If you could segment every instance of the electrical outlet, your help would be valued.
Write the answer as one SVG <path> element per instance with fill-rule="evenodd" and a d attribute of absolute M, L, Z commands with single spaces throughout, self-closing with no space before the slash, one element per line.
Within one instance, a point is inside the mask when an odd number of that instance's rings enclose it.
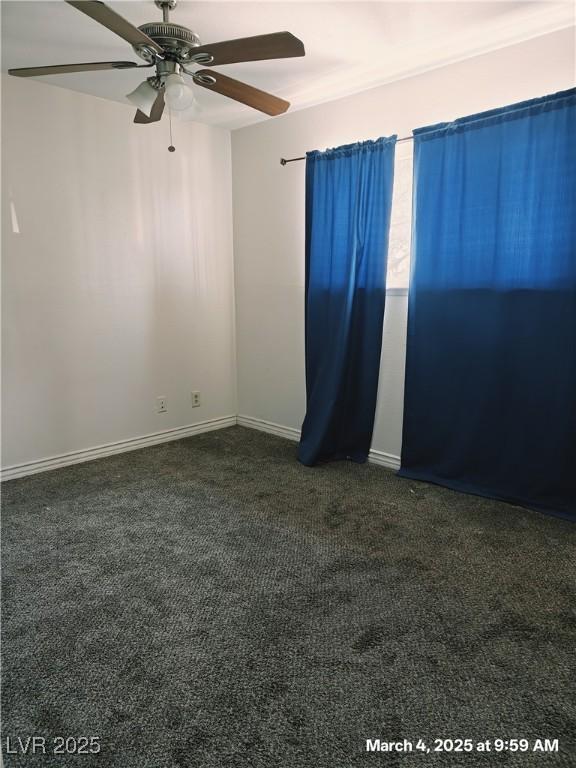
<path fill-rule="evenodd" d="M 158 396 L 157 399 L 157 413 L 162 413 L 167 412 L 167 398 L 163 396 Z"/>
<path fill-rule="evenodd" d="M 200 396 L 200 392 L 194 390 L 191 394 L 192 403 L 192 407 L 199 407 L 201 404 Z"/>

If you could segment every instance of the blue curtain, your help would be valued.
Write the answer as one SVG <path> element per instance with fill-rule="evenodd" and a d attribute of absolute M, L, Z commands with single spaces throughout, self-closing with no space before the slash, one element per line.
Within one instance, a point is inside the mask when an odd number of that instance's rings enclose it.
<path fill-rule="evenodd" d="M 576 518 L 576 88 L 561 93 L 415 131 L 413 264 L 410 289 L 403 443 L 400 475 L 504 500 L 570 518 Z"/>
<path fill-rule="evenodd" d="M 308 466 L 323 461 L 342 459 L 365 462 L 370 447 L 375 413 L 385 298 L 386 269 L 396 136 L 344 146 L 324 152 L 308 152 L 306 162 L 306 287 L 305 291 L 307 408 L 298 455 L 300 461 Z"/>

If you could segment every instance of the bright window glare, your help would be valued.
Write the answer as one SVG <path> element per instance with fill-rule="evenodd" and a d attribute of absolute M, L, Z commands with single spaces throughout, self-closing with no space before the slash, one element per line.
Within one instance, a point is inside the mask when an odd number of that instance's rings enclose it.
<path fill-rule="evenodd" d="M 396 153 L 389 244 L 387 278 L 387 288 L 402 289 L 407 289 L 409 284 L 412 211 L 412 142 L 407 142 L 396 146 Z"/>

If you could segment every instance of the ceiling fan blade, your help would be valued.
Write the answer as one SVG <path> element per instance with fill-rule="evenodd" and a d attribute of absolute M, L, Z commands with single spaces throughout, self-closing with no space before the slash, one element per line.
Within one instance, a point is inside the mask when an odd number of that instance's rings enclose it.
<path fill-rule="evenodd" d="M 303 43 L 288 31 L 231 40 L 200 46 L 193 50 L 192 61 L 201 54 L 198 63 L 204 66 L 214 66 L 240 62 L 304 56 L 305 52 Z M 212 57 L 209 61 L 208 56 Z"/>
<path fill-rule="evenodd" d="M 109 29 L 134 46 L 145 45 L 152 49 L 158 53 L 162 53 L 163 49 L 153 40 L 144 33 L 102 2 L 98 0 L 66 0 L 67 3 Z"/>
<path fill-rule="evenodd" d="M 147 124 L 159 121 L 161 119 L 164 109 L 165 104 L 164 97 L 164 91 L 160 90 L 151 111 L 150 117 L 138 109 L 134 118 L 134 123 L 143 124 Z"/>
<path fill-rule="evenodd" d="M 194 73 L 193 77 L 196 84 L 240 102 L 269 115 L 277 115 L 285 112 L 289 108 L 290 103 L 273 95 L 216 72 L 207 70 L 201 70 Z"/>
<path fill-rule="evenodd" d="M 77 72 L 92 71 L 115 69 L 127 69 L 141 66 L 132 62 L 114 61 L 116 62 L 109 62 L 84 63 L 64 65 L 59 65 L 11 69 L 7 71 L 11 75 L 22 77 L 31 77 L 36 76 L 61 74 Z"/>

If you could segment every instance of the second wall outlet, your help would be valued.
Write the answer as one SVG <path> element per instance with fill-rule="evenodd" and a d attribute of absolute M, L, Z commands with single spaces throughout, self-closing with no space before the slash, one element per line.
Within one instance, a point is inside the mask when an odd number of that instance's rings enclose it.
<path fill-rule="evenodd" d="M 167 398 L 164 396 L 158 396 L 157 399 L 157 413 L 162 413 L 167 412 Z"/>
<path fill-rule="evenodd" d="M 201 405 L 200 392 L 198 391 L 193 391 L 191 394 L 192 403 L 192 407 L 198 407 Z"/>

